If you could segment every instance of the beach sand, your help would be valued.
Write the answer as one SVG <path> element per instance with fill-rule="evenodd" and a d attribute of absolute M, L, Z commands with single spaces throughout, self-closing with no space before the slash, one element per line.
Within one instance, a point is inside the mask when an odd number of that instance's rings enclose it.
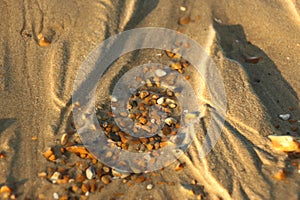
<path fill-rule="evenodd" d="M 300 175 L 296 166 L 291 163 L 300 162 L 299 154 L 291 158 L 288 154 L 276 151 L 272 147 L 268 135 L 274 134 L 300 136 L 300 122 L 283 121 L 277 116 L 287 113 L 291 114 L 291 119 L 300 120 L 300 38 L 300 1 L 267 0 L 203 1 L 187 1 L 151 0 L 142 2 L 133 0 L 119 1 L 37 1 L 25 0 L 21 2 L 13 0 L 1 2 L 0 9 L 0 53 L 0 151 L 6 156 L 0 160 L 0 186 L 8 185 L 18 199 L 52 199 L 55 192 L 61 196 L 68 193 L 69 185 L 53 184 L 46 179 L 38 177 L 38 173 L 46 170 L 48 166 L 56 166 L 44 158 L 43 153 L 50 147 L 58 146 L 61 135 L 70 129 L 72 118 L 72 99 L 74 81 L 81 64 L 92 50 L 104 40 L 120 32 L 131 29 L 145 27 L 163 27 L 182 32 L 200 44 L 216 64 L 223 79 L 226 94 L 227 106 L 226 118 L 220 139 L 209 154 L 203 159 L 199 159 L 200 141 L 193 142 L 186 153 L 178 160 L 186 165 L 181 171 L 175 171 L 172 165 L 156 172 L 157 175 L 141 183 L 125 184 L 119 179 L 113 180 L 109 185 L 104 185 L 100 192 L 90 193 L 88 199 L 200 199 L 241 199 L 299 199 Z M 120 62 L 134 65 L 155 60 L 153 52 L 138 53 Z M 102 84 L 105 89 L 121 69 L 116 66 Z M 278 180 L 273 177 L 281 168 L 288 172 L 285 180 Z M 45 46 L 39 46 L 39 37 L 40 33 L 51 42 Z M 177 21 L 183 16 L 190 16 L 191 22 L 181 26 Z M 198 96 L 213 107 L 206 92 Z M 253 55 L 261 58 L 255 64 L 248 60 Z M 146 186 L 151 183 L 154 187 L 147 191 Z M 201 130 L 205 132 L 206 122 L 204 121 Z"/>

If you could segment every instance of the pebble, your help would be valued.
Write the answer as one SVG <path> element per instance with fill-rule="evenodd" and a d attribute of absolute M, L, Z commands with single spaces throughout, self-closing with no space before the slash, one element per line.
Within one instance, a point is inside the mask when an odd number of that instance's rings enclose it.
<path fill-rule="evenodd" d="M 86 171 L 86 177 L 90 180 L 94 178 L 95 178 L 95 170 L 93 166 L 91 166 L 87 168 Z"/>
<path fill-rule="evenodd" d="M 182 6 L 180 6 L 180 10 L 184 12 L 185 10 L 186 12 L 186 7 Z"/>
<path fill-rule="evenodd" d="M 160 77 L 164 77 L 167 73 L 163 70 L 161 69 L 157 69 L 155 72 L 156 76 Z"/>
<path fill-rule="evenodd" d="M 53 198 L 55 199 L 59 199 L 59 197 L 58 193 L 54 192 L 56 193 L 53 193 Z"/>
<path fill-rule="evenodd" d="M 279 118 L 285 121 L 288 121 L 286 120 L 290 119 L 291 115 L 289 114 L 282 114 L 278 116 L 280 117 Z"/>
<path fill-rule="evenodd" d="M 101 177 L 101 181 L 105 184 L 106 184 L 106 185 L 110 183 L 110 176 L 109 175 L 105 175 Z"/>
<path fill-rule="evenodd" d="M 146 190 L 150 190 L 154 187 L 153 186 L 152 184 L 148 184 L 146 188 L 148 189 Z"/>
<path fill-rule="evenodd" d="M 160 105 L 164 103 L 164 97 L 159 97 L 161 98 L 157 99 L 156 103 L 157 101 L 157 105 L 158 103 Z"/>
<path fill-rule="evenodd" d="M 177 120 L 171 117 L 165 119 L 165 123 L 170 126 L 173 124 L 176 124 Z"/>
<path fill-rule="evenodd" d="M 121 172 L 114 169 L 112 169 L 112 174 L 114 177 L 118 177 L 122 178 L 122 179 L 127 177 L 130 176 L 130 173 L 126 172 Z"/>
<path fill-rule="evenodd" d="M 150 95 L 151 94 L 147 91 L 141 91 L 140 94 L 140 98 L 143 99 Z"/>
<path fill-rule="evenodd" d="M 59 178 L 60 180 L 61 174 L 60 172 L 56 172 L 51 176 L 50 181 L 51 179 L 52 183 L 56 183 L 56 182 Z"/>
<path fill-rule="evenodd" d="M 66 145 L 66 144 L 68 140 L 68 134 L 64 133 L 62 136 L 60 142 L 61 140 L 61 145 Z"/>
<path fill-rule="evenodd" d="M 43 47 L 49 46 L 51 44 L 49 40 L 46 38 L 40 33 L 38 36 L 39 41 L 39 45 Z"/>
<path fill-rule="evenodd" d="M 272 142 L 272 147 L 276 150 L 284 152 L 300 152 L 300 143 L 293 137 L 289 135 L 278 136 L 276 135 L 269 135 L 268 137 Z"/>

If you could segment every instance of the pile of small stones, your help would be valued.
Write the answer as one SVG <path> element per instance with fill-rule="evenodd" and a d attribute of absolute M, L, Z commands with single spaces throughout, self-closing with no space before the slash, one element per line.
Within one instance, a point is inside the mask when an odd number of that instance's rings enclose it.
<path fill-rule="evenodd" d="M 168 139 L 177 134 L 180 127 L 180 105 L 177 101 L 177 96 L 179 92 L 169 90 L 160 85 L 160 80 L 163 79 L 170 82 L 170 84 L 176 84 L 176 77 L 172 71 L 175 70 L 180 73 L 184 73 L 184 69 L 189 66 L 189 63 L 181 59 L 179 55 L 168 51 L 165 52 L 174 61 L 170 66 L 170 71 L 159 68 L 147 69 L 154 70 L 156 75 L 154 79 L 150 80 L 146 80 L 142 77 L 136 77 L 137 81 L 145 81 L 144 86 L 140 88 L 130 97 L 127 107 L 128 113 L 120 113 L 116 117 L 111 110 L 105 113 L 98 113 L 100 126 L 108 140 L 112 141 L 117 147 L 128 151 L 141 152 L 149 151 L 155 154 L 154 150 L 165 147 L 168 143 Z M 111 168 L 102 163 L 84 147 L 74 125 L 73 124 L 71 129 L 60 136 L 59 144 L 47 149 L 43 154 L 46 159 L 54 164 L 42 172 L 38 173 L 38 176 L 45 179 L 54 184 L 64 185 L 65 190 L 53 194 L 53 198 L 62 200 L 67 199 L 87 199 L 90 193 L 100 192 L 103 187 L 108 184 L 114 179 L 121 179 L 123 183 L 129 186 L 146 181 L 148 181 L 146 189 L 151 190 L 154 186 L 151 182 L 151 176 L 155 176 L 155 172 L 147 174 L 137 174 L 119 171 Z M 138 134 L 139 128 L 154 136 L 148 137 L 134 137 L 121 130 L 128 125 L 122 123 L 122 118 L 129 118 L 134 122 L 134 126 L 130 128 L 134 133 Z M 183 169 L 184 164 L 180 163 L 175 168 L 176 171 Z M 112 106 L 119 102 L 113 96 L 111 100 Z M 40 194 L 38 199 L 47 199 L 44 194 Z M 120 119 L 117 124 L 113 121 L 114 117 Z M 113 157 L 112 152 L 107 152 L 107 157 Z M 174 183 L 162 182 L 156 184 L 167 184 L 174 185 Z M 120 196 L 121 194 L 115 194 Z"/>

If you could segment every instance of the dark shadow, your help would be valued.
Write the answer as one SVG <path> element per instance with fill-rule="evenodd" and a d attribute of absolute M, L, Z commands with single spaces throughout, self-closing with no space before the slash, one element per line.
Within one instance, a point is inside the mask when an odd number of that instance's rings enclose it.
<path fill-rule="evenodd" d="M 278 114 L 289 113 L 294 117 L 299 116 L 300 112 L 298 104 L 299 100 L 296 93 L 287 81 L 283 77 L 275 64 L 263 50 L 247 41 L 245 33 L 241 25 L 229 25 L 221 24 L 215 21 L 214 20 L 213 26 L 217 33 L 219 43 L 223 51 L 224 55 L 228 58 L 238 62 L 243 68 L 249 78 L 249 83 L 258 97 L 268 113 L 272 118 L 273 125 L 279 123 Z M 288 109 L 293 107 L 293 111 Z M 255 60 L 256 57 L 259 60 Z M 287 124 L 289 122 L 283 122 Z"/>
<path fill-rule="evenodd" d="M 125 30 L 127 30 L 135 28 L 135 26 L 151 12 L 157 5 L 159 1 L 157 0 L 150 0 L 146 1 L 137 1 L 136 3 L 137 5 L 134 11 L 134 13 L 130 20 L 125 27 Z"/>
<path fill-rule="evenodd" d="M 0 119 L 0 134 L 3 132 L 15 122 L 16 122 L 16 119 L 14 118 L 3 118 L 5 119 Z"/>

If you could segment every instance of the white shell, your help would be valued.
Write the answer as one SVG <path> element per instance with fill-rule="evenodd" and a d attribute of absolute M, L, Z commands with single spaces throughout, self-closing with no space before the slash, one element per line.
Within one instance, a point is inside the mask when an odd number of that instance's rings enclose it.
<path fill-rule="evenodd" d="M 159 97 L 161 98 L 157 99 L 156 103 L 157 101 L 157 105 L 158 103 L 160 105 L 164 103 L 164 97 Z"/>
<path fill-rule="evenodd" d="M 153 186 L 152 184 L 148 184 L 146 188 L 148 189 L 146 190 L 150 190 L 154 187 Z"/>

